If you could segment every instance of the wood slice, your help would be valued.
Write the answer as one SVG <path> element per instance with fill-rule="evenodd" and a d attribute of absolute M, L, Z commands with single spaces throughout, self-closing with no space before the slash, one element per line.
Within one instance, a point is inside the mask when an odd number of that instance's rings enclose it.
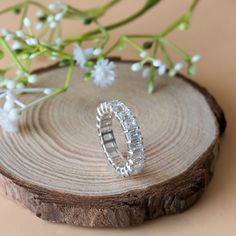
<path fill-rule="evenodd" d="M 97 87 L 91 82 L 82 81 L 82 73 L 79 69 L 75 69 L 72 82 L 72 86 L 69 91 L 32 108 L 21 119 L 19 132 L 14 134 L 6 134 L 0 130 L 0 192 L 27 207 L 39 217 L 49 221 L 91 227 L 124 227 L 137 225 L 149 219 L 153 219 L 163 215 L 179 213 L 193 205 L 199 198 L 212 177 L 215 162 L 218 151 L 220 136 L 223 132 L 226 124 L 223 112 L 217 104 L 214 98 L 203 88 L 180 75 L 170 79 L 165 77 L 158 81 L 157 91 L 152 95 L 148 95 L 146 91 L 146 81 L 137 74 L 130 71 L 130 63 L 119 62 L 117 66 L 118 78 L 112 87 L 102 89 Z M 96 134 L 95 119 L 96 107 L 100 102 L 114 99 L 120 99 L 130 108 L 136 116 L 142 131 L 144 140 L 146 161 L 144 172 L 134 177 L 124 178 L 117 176 L 110 168 L 104 156 Z M 65 79 L 67 68 L 51 68 L 39 70 L 41 81 L 37 86 L 58 87 Z M 119 141 L 121 150 L 124 151 L 126 147 L 123 138 L 123 134 L 117 130 L 116 136 Z M 27 95 L 23 99 L 28 102 L 34 97 Z"/>

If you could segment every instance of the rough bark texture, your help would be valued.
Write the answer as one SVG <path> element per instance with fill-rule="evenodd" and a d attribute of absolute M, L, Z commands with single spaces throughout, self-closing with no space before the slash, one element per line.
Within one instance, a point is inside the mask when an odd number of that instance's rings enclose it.
<path fill-rule="evenodd" d="M 226 122 L 224 114 L 214 98 L 209 94 L 207 90 L 182 75 L 178 75 L 178 78 L 190 84 L 203 95 L 216 118 L 217 124 L 219 131 L 209 147 L 188 169 L 181 174 L 162 183 L 152 185 L 146 188 L 134 190 L 119 194 L 104 196 L 79 196 L 75 194 L 57 192 L 22 181 L 11 175 L 0 166 L 0 190 L 3 195 L 18 202 L 30 210 L 42 219 L 54 222 L 90 227 L 126 227 L 138 225 L 142 223 L 146 220 L 154 219 L 161 216 L 178 213 L 182 212 L 192 206 L 201 196 L 210 181 L 212 177 L 219 148 L 220 137 L 223 133 L 226 126 Z M 42 70 L 41 73 L 47 70 Z"/>

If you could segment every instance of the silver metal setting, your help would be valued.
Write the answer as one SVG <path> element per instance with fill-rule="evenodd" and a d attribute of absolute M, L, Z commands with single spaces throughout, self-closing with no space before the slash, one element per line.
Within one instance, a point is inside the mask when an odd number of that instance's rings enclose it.
<path fill-rule="evenodd" d="M 140 128 L 135 118 L 130 109 L 125 106 L 122 102 L 118 100 L 113 100 L 115 101 L 104 102 L 100 104 L 97 108 L 97 113 L 96 117 L 97 125 L 96 123 L 98 135 L 104 152 L 107 159 L 117 173 L 122 176 L 126 177 L 140 173 L 143 169 L 144 165 L 144 149 L 143 140 L 141 134 Z M 112 121 L 114 116 L 119 121 L 125 136 L 128 151 L 127 152 L 127 158 L 123 157 L 118 148 L 113 131 L 112 126 Z"/>

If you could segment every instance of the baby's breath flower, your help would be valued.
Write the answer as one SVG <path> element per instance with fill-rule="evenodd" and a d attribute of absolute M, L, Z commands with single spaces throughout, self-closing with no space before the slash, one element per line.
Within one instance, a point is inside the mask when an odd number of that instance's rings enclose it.
<path fill-rule="evenodd" d="M 158 72 L 159 76 L 161 76 L 165 74 L 166 72 L 166 65 L 165 64 L 161 64 L 159 68 L 158 67 Z"/>
<path fill-rule="evenodd" d="M 5 111 L 9 111 L 14 108 L 15 104 L 14 100 L 6 100 L 6 102 L 4 104 L 3 108 Z"/>
<path fill-rule="evenodd" d="M 91 72 L 92 77 L 94 78 L 94 82 L 97 86 L 102 87 L 106 87 L 110 85 L 114 82 L 116 76 L 115 73 L 114 68 L 115 70 L 115 64 L 107 59 L 101 59 L 103 60 L 98 60 L 93 69 Z"/>
<path fill-rule="evenodd" d="M 22 48 L 22 47 L 21 43 L 20 43 L 16 41 L 14 43 L 13 41 L 12 47 L 11 45 L 12 50 L 17 50 Z"/>
<path fill-rule="evenodd" d="M 48 5 L 48 9 L 52 11 L 56 9 L 56 4 L 55 3 L 51 3 Z"/>
<path fill-rule="evenodd" d="M 54 18 L 56 20 L 54 21 L 59 21 L 63 18 L 64 14 L 64 12 L 60 12 L 56 14 Z"/>
<path fill-rule="evenodd" d="M 13 109 L 9 111 L 3 110 L 5 109 L 0 108 L 0 126 L 7 132 L 11 133 L 16 132 L 18 128 L 18 124 L 19 114 L 18 110 L 14 110 L 17 108 L 13 108 Z"/>
<path fill-rule="evenodd" d="M 19 81 L 16 85 L 16 89 L 21 89 L 25 88 L 25 87 L 24 83 L 20 82 Z"/>
<path fill-rule="evenodd" d="M 36 23 L 38 24 L 35 25 L 35 29 L 37 30 L 41 30 L 42 29 L 44 25 L 43 22 L 40 21 Z"/>
<path fill-rule="evenodd" d="M 142 64 L 140 63 L 135 63 L 131 65 L 131 70 L 135 72 L 138 71 L 140 71 L 142 68 Z"/>
<path fill-rule="evenodd" d="M 16 108 L 14 108 L 10 110 L 8 116 L 10 121 L 11 120 L 13 122 L 19 121 L 18 120 L 20 116 L 20 113 L 18 109 Z"/>
<path fill-rule="evenodd" d="M 185 65 L 181 62 L 177 63 L 176 63 L 174 67 L 175 72 L 176 71 L 180 71 L 184 66 Z"/>
<path fill-rule="evenodd" d="M 35 38 L 29 38 L 25 40 L 28 45 L 31 46 L 35 46 L 39 44 L 39 41 Z"/>
<path fill-rule="evenodd" d="M 10 90 L 14 89 L 16 85 L 16 82 L 13 80 L 8 80 L 6 83 L 6 88 Z"/>
<path fill-rule="evenodd" d="M 5 37 L 9 32 L 7 32 L 9 31 L 4 28 L 1 28 L 0 31 L 1 35 Z"/>
<path fill-rule="evenodd" d="M 142 76 L 143 78 L 147 78 L 148 77 L 150 72 L 150 68 L 149 67 L 145 67 L 142 72 Z"/>
<path fill-rule="evenodd" d="M 13 34 L 9 33 L 5 36 L 5 40 L 8 41 L 9 41 L 13 38 Z"/>
<path fill-rule="evenodd" d="M 23 31 L 21 30 L 17 30 L 16 32 L 16 36 L 20 38 L 23 38 L 25 35 Z"/>
<path fill-rule="evenodd" d="M 29 75 L 28 78 L 27 78 L 29 83 L 36 83 L 38 81 L 38 77 L 35 75 Z"/>
<path fill-rule="evenodd" d="M 85 63 L 92 57 L 93 53 L 93 48 L 82 49 L 79 44 L 78 46 L 78 44 L 74 46 L 73 51 L 73 57 L 76 62 L 76 64 L 79 64 L 80 66 L 80 67 L 84 68 Z"/>
<path fill-rule="evenodd" d="M 141 59 L 142 58 L 146 58 L 148 56 L 148 52 L 144 51 L 143 50 L 140 54 Z"/>
<path fill-rule="evenodd" d="M 162 62 L 158 59 L 154 59 L 152 62 L 152 63 L 154 67 L 158 67 L 161 66 Z"/>
<path fill-rule="evenodd" d="M 44 94 L 48 95 L 52 93 L 53 91 L 53 90 L 49 88 L 45 88 L 43 92 Z"/>
<path fill-rule="evenodd" d="M 30 19 L 27 17 L 25 17 L 23 21 L 24 26 L 28 28 L 31 27 L 32 27 L 32 23 Z"/>
<path fill-rule="evenodd" d="M 194 63 L 198 62 L 199 60 L 200 62 L 201 56 L 198 54 L 194 55 L 191 59 L 191 62 Z"/>
<path fill-rule="evenodd" d="M 102 49 L 100 48 L 95 48 L 93 52 L 94 57 L 95 56 L 99 56 L 102 52 Z"/>

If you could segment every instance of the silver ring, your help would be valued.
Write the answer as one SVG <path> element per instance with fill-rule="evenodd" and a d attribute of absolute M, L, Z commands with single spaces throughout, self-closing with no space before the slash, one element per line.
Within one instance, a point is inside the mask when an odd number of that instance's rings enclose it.
<path fill-rule="evenodd" d="M 100 141 L 102 147 L 106 157 L 109 162 L 117 173 L 122 176 L 126 177 L 140 173 L 143 169 L 144 165 L 144 149 L 143 140 L 141 134 L 140 128 L 135 118 L 130 109 L 125 106 L 122 102 L 118 100 L 113 100 L 115 101 L 104 102 L 100 104 L 97 108 L 97 113 L 96 117 L 97 123 L 97 131 Z M 127 152 L 127 158 L 123 157 L 118 148 L 116 140 L 113 132 L 112 125 L 112 120 L 115 115 L 120 124 L 125 136 L 128 151 Z"/>

